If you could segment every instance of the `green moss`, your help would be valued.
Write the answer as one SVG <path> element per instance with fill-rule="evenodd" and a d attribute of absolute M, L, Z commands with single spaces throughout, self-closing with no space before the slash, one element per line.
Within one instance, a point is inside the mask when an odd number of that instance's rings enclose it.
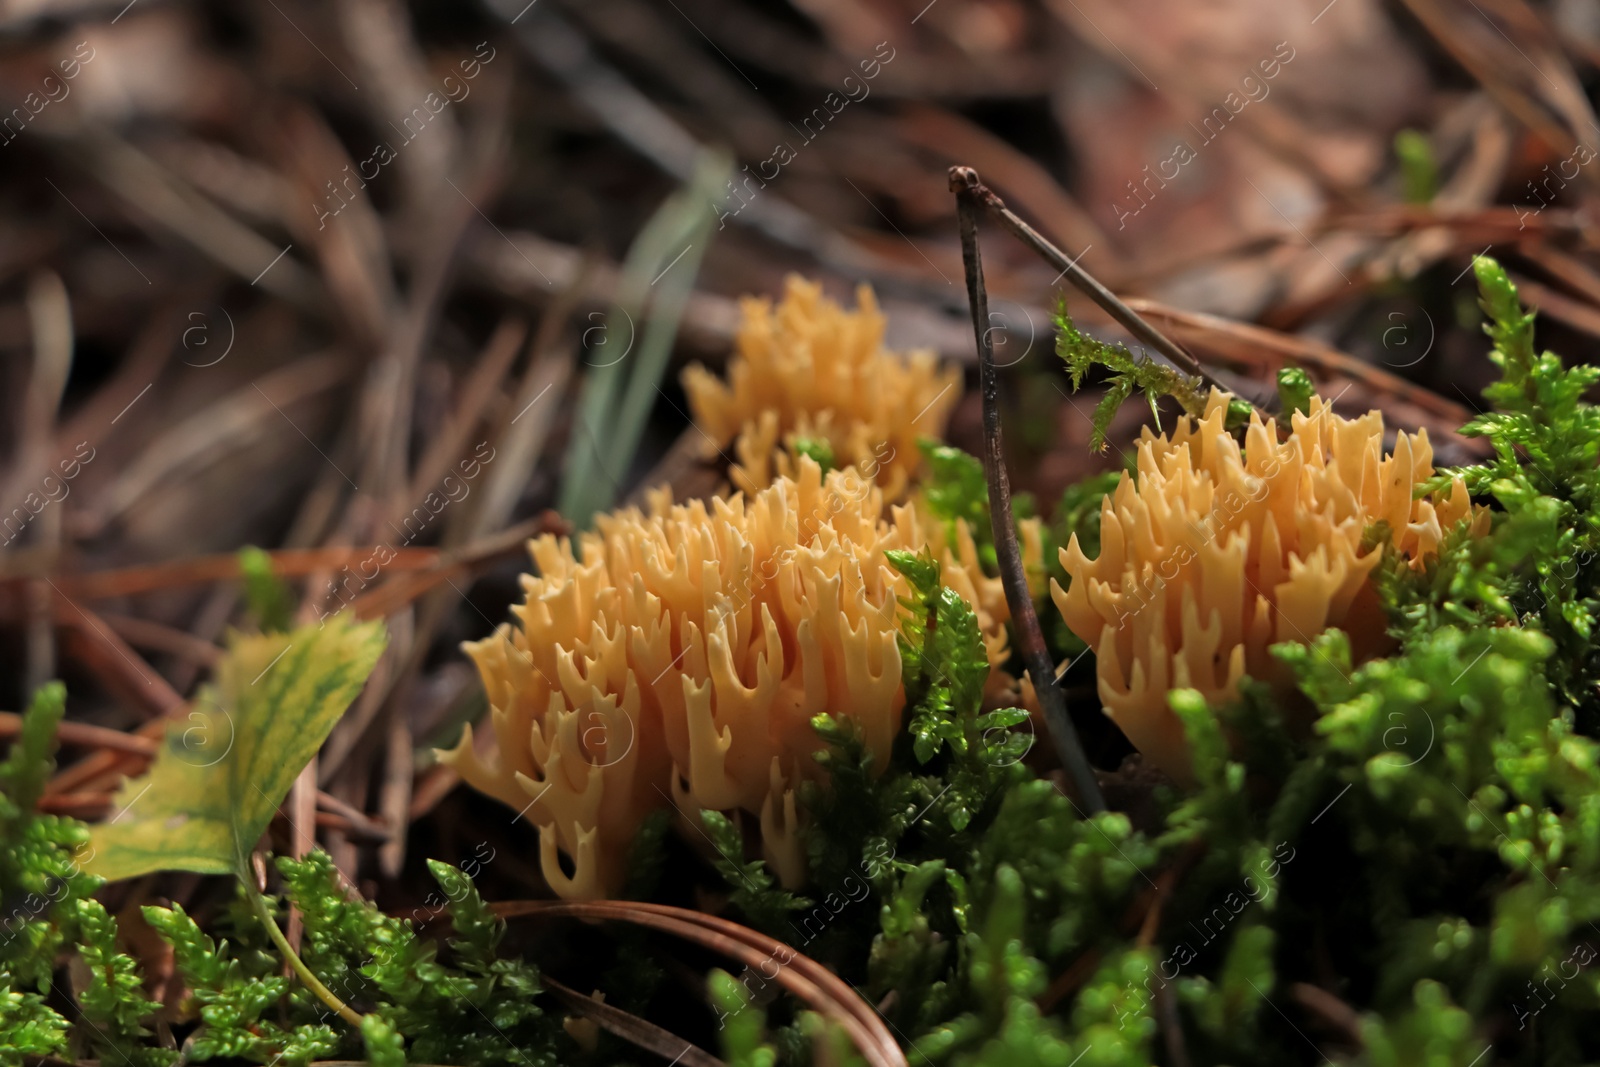
<path fill-rule="evenodd" d="M 1094 368 L 1099 367 L 1107 371 L 1107 391 L 1093 413 L 1091 449 L 1102 452 L 1106 446 L 1109 425 L 1121 405 L 1137 389 L 1145 394 L 1153 418 L 1159 427 L 1158 399 L 1171 396 L 1191 415 L 1202 414 L 1206 400 L 1202 381 L 1145 356 L 1136 357 L 1123 345 L 1104 342 L 1082 333 L 1071 318 L 1063 298 L 1056 308 L 1057 353 L 1066 363 L 1075 392 Z"/>
<path fill-rule="evenodd" d="M 1284 367 L 1277 374 L 1277 385 L 1281 410 L 1286 418 L 1291 413 L 1309 414 L 1311 400 L 1315 393 L 1314 386 L 1305 370 L 1294 367 Z"/>
<path fill-rule="evenodd" d="M 836 459 L 831 443 L 824 437 L 798 437 L 793 444 L 796 453 L 810 458 L 818 464 L 824 475 L 837 467 Z"/>

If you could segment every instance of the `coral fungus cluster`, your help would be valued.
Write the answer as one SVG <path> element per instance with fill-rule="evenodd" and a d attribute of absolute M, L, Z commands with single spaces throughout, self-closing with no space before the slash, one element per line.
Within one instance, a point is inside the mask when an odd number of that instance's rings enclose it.
<path fill-rule="evenodd" d="M 1470 514 L 1467 492 L 1458 479 L 1443 499 L 1414 499 L 1415 487 L 1435 473 L 1426 432 L 1398 434 L 1392 454 L 1383 454 L 1383 416 L 1375 411 L 1348 420 L 1314 397 L 1309 412 L 1292 415 L 1292 432 L 1280 443 L 1273 427 L 1253 415 L 1242 448 L 1224 428 L 1228 398 L 1214 391 L 1201 419 L 1182 419 L 1169 438 L 1145 430 L 1137 445 L 1136 478 L 1126 475 L 1101 504 L 1101 554 L 1089 560 L 1074 537 L 1059 556 L 1071 583 L 1051 593 L 1068 626 L 1096 651 L 1099 693 L 1106 710 L 1145 757 L 1181 781 L 1189 777 L 1189 757 L 1181 726 L 1166 702 L 1169 689 L 1192 686 L 1213 702 L 1233 698 L 1243 675 L 1271 681 L 1276 674 L 1268 646 L 1283 641 L 1306 642 L 1330 625 L 1344 625 L 1360 641 L 1381 634 L 1385 624 L 1366 579 L 1381 555 L 1381 546 L 1361 551 L 1364 530 L 1380 520 L 1387 523 L 1394 547 L 1416 564 L 1436 549 L 1447 527 Z M 1485 527 L 1488 515 L 1478 508 L 1473 523 Z"/>
<path fill-rule="evenodd" d="M 698 365 L 688 368 L 683 379 L 694 420 L 719 450 L 732 444 L 737 461 L 729 472 L 735 487 L 751 493 L 763 488 L 779 475 L 795 476 L 795 443 L 803 439 L 826 442 L 839 466 L 852 465 L 882 485 L 887 500 L 903 499 L 919 462 L 918 437 L 942 438 L 949 415 L 962 392 L 959 369 L 941 367 L 932 352 L 891 353 L 882 346 L 886 323 L 869 286 L 858 289 L 858 311 L 847 311 L 823 295 L 820 285 L 792 275 L 777 306 L 764 298 L 746 297 L 742 302 L 743 319 L 725 382 Z"/>
<path fill-rule="evenodd" d="M 896 603 L 910 588 L 883 555 L 887 549 L 923 550 L 928 540 L 913 507 L 896 506 L 884 517 L 883 491 L 851 468 L 824 474 L 811 458 L 800 456 L 795 474 L 753 495 L 674 504 L 664 491 L 653 496 L 648 512 L 630 508 L 597 518 L 598 529 L 573 543 L 546 535 L 530 546 L 539 574 L 522 578 L 527 602 L 513 610 L 520 622 L 468 647 L 488 690 L 490 744 L 475 744 L 471 731 L 446 759 L 476 788 L 520 810 L 539 828 L 542 871 L 560 896 L 585 899 L 613 893 L 623 875 L 630 840 L 649 811 L 675 804 L 682 812 L 741 809 L 759 818 L 764 855 L 788 885 L 805 877 L 794 788 L 817 771 L 811 754 L 820 746 L 809 720 L 820 712 L 852 719 L 881 766 L 899 727 L 903 702 Z M 943 551 L 944 582 L 976 605 L 992 664 L 1006 656 L 1005 599 L 998 580 L 983 577 L 964 527 L 955 550 Z"/>

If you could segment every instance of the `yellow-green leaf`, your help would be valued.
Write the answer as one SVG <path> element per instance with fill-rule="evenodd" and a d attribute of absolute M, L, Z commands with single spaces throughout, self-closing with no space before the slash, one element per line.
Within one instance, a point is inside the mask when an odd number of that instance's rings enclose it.
<path fill-rule="evenodd" d="M 109 821 L 93 827 L 85 870 L 113 881 L 160 870 L 247 874 L 247 858 L 297 777 L 359 692 L 383 651 L 386 639 L 381 622 L 357 623 L 343 615 L 285 633 L 233 636 L 213 684 L 200 692 L 187 719 L 174 721 L 147 776 L 124 783 Z"/>

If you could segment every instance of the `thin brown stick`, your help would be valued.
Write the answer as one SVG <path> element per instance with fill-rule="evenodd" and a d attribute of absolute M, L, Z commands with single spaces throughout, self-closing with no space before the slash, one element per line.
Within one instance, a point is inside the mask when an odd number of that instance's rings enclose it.
<path fill-rule="evenodd" d="M 1518 255 L 1533 262 L 1579 295 L 1587 298 L 1590 303 L 1600 305 L 1600 274 L 1578 257 L 1570 254 L 1548 242 L 1531 240 L 1520 243 L 1517 249 Z"/>
<path fill-rule="evenodd" d="M 223 638 L 224 630 L 238 606 L 242 593 L 239 583 L 223 583 L 212 587 L 193 616 L 190 626 L 190 635 L 194 640 L 206 643 L 220 649 L 218 642 Z M 189 693 L 205 665 L 191 659 L 179 658 L 170 667 L 169 678 L 174 688 L 181 693 Z"/>
<path fill-rule="evenodd" d="M 414 739 L 404 707 L 412 690 L 412 681 L 404 680 L 392 694 L 383 765 L 383 777 L 378 796 L 380 817 L 394 832 L 391 840 L 378 850 L 379 867 L 385 877 L 398 878 L 404 863 L 409 811 L 415 776 L 413 761 Z M 412 642 L 414 654 L 419 642 Z"/>
<path fill-rule="evenodd" d="M 420 774 L 413 784 L 411 800 L 407 816 L 408 824 L 422 818 L 432 811 L 462 780 L 450 767 L 443 764 L 435 764 Z"/>
<path fill-rule="evenodd" d="M 1094 946 L 1087 949 L 1073 961 L 1063 973 L 1055 978 L 1037 1002 L 1041 1011 L 1050 1012 L 1062 1001 L 1076 992 L 1098 969 L 1103 960 L 1104 952 L 1100 947 Z"/>
<path fill-rule="evenodd" d="M 60 576 L 54 580 L 62 593 L 79 601 L 127 596 L 175 587 L 237 578 L 241 575 L 237 553 L 223 553 L 118 569 Z M 276 550 L 269 551 L 275 573 L 281 577 L 301 577 L 323 568 L 334 569 L 366 559 L 376 551 L 372 545 Z M 390 573 L 429 569 L 437 563 L 439 552 L 429 548 L 396 548 L 394 558 L 384 565 Z M 3 574 L 0 581 L 13 580 L 13 575 Z"/>
<path fill-rule="evenodd" d="M 67 596 L 59 596 L 66 609 L 57 612 L 57 618 L 68 628 L 64 648 L 76 661 L 92 670 L 107 688 L 122 697 L 148 719 L 174 715 L 187 703 L 156 670 L 92 611 L 83 607 Z"/>
<path fill-rule="evenodd" d="M 60 743 L 71 746 L 90 747 L 149 761 L 158 754 L 161 744 L 159 739 L 140 732 L 128 732 L 82 722 L 64 720 L 58 724 L 56 734 Z M 319 789 L 314 794 L 317 809 L 341 818 L 350 824 L 351 831 L 369 840 L 389 840 L 390 834 L 388 830 L 356 807 Z M 18 736 L 22 731 L 23 715 L 11 712 L 0 712 L 0 740 Z M 135 758 L 126 769 L 129 775 L 140 772 Z M 163 727 L 163 720 L 156 720 L 151 725 Z M 70 795 L 85 795 L 79 791 Z"/>
<path fill-rule="evenodd" d="M 871 1067 L 907 1067 L 907 1061 L 881 1017 L 849 985 L 818 962 L 765 935 L 725 919 L 682 908 L 638 902 L 596 901 L 592 902 L 516 901 L 492 905 L 494 912 L 504 918 L 537 915 L 620 920 L 646 926 L 690 940 L 758 969 L 770 962 L 778 964 L 774 979 L 799 998 L 841 1024 Z"/>
<path fill-rule="evenodd" d="M 311 812 L 298 829 L 291 825 L 291 833 L 303 834 L 308 826 L 331 829 L 361 843 L 382 844 L 392 840 L 392 834 L 384 827 L 348 804 L 319 790 L 315 792 L 315 803 Z M 117 796 L 114 792 L 100 791 L 50 793 L 38 801 L 37 811 L 53 814 L 68 814 L 80 819 L 99 820 L 116 811 Z M 281 811 L 277 817 L 287 819 L 287 815 Z"/>
<path fill-rule="evenodd" d="M 93 791 L 95 786 L 102 778 L 106 780 L 105 789 L 111 788 L 128 767 L 134 765 L 139 757 L 135 753 L 107 748 L 100 749 L 58 772 L 45 786 L 45 795 L 81 791 Z M 171 720 L 164 717 L 147 720 L 129 735 L 146 738 L 155 743 L 164 735 Z"/>
<path fill-rule="evenodd" d="M 56 735 L 61 744 L 108 749 L 129 754 L 151 757 L 158 751 L 159 741 L 153 738 L 97 725 L 69 720 L 64 720 L 57 724 Z M 11 712 L 0 712 L 0 738 L 9 738 L 20 735 L 24 716 Z"/>
<path fill-rule="evenodd" d="M 351 828 L 350 832 L 361 835 L 365 840 L 378 841 L 389 840 L 390 830 L 359 809 L 345 801 L 318 788 L 315 792 L 316 807 L 319 812 L 323 812 L 345 819 Z"/>
<path fill-rule="evenodd" d="M 1087 210 L 1041 162 L 971 119 L 949 109 L 925 103 L 907 107 L 895 128 L 909 142 L 953 161 L 965 158 L 981 159 L 990 178 L 1059 240 L 1071 247 L 1095 248 L 1098 273 L 1116 283 L 1127 272 L 1128 264 Z"/>
<path fill-rule="evenodd" d="M 592 1020 L 602 1028 L 638 1047 L 657 1054 L 685 1067 L 726 1067 L 721 1060 L 664 1028 L 616 1007 L 587 996 L 545 975 L 540 975 L 541 984 L 577 1014 Z"/>
<path fill-rule="evenodd" d="M 1154 990 L 1154 996 L 1158 1026 L 1162 1034 L 1168 1061 L 1173 1067 L 1190 1067 L 1192 1061 L 1188 1055 L 1176 1002 L 1172 987 L 1164 982 Z"/>
<path fill-rule="evenodd" d="M 1301 366 L 1325 376 L 1337 376 L 1357 382 L 1376 393 L 1394 397 L 1437 418 L 1438 424 L 1432 429 L 1450 431 L 1469 420 L 1473 414 L 1463 406 L 1380 367 L 1365 362 L 1312 339 L 1209 314 L 1178 309 L 1148 299 L 1134 298 L 1128 303 L 1203 352 L 1209 352 L 1221 362 L 1250 375 L 1271 380 L 1283 366 Z"/>
<path fill-rule="evenodd" d="M 44 268 L 28 283 L 27 305 L 33 336 L 34 358 L 23 408 L 18 470 L 8 482 L 7 497 L 17 477 L 26 478 L 29 467 L 45 467 L 43 458 L 50 448 L 73 355 L 73 319 L 67 291 L 58 274 Z M 51 589 L 46 581 L 37 579 L 27 584 L 26 666 L 25 675 L 28 692 L 34 691 L 57 675 L 57 652 L 53 622 Z M 62 540 L 61 508 L 49 509 L 34 528 L 33 545 L 51 559 L 59 556 Z"/>
<path fill-rule="evenodd" d="M 1209 385 L 1215 385 L 1197 359 L 1163 334 L 1117 297 L 1067 255 L 1006 207 L 1002 199 L 984 185 L 972 167 L 958 166 L 950 168 L 950 190 L 983 208 L 1009 232 L 1061 272 L 1074 286 L 1087 295 L 1138 340 L 1187 373 L 1198 376 Z"/>
<path fill-rule="evenodd" d="M 1358 1047 L 1364 1047 L 1364 1040 L 1359 1013 L 1346 1002 L 1331 992 L 1305 982 L 1297 982 L 1290 986 L 1290 994 L 1297 1002 L 1343 1032 L 1350 1041 Z"/>
<path fill-rule="evenodd" d="M 301 860 L 316 847 L 317 820 L 316 815 L 317 757 L 314 753 L 309 762 L 300 770 L 280 811 L 289 823 L 290 853 L 295 861 Z M 297 954 L 301 949 L 304 925 L 299 908 L 291 905 L 288 909 L 285 937 Z"/>
<path fill-rule="evenodd" d="M 988 308 L 976 231 L 977 207 L 984 202 L 984 189 L 971 167 L 951 167 L 950 188 L 957 196 L 961 240 L 969 299 L 980 362 L 985 449 L 983 458 L 997 561 L 1016 634 L 1057 753 L 1089 816 L 1106 811 L 1104 798 L 1065 705 L 1065 699 L 1056 682 L 1054 665 L 1045 644 L 1028 588 L 1012 512 L 1008 475 L 1004 461 L 998 399 L 998 377 L 990 338 Z"/>
<path fill-rule="evenodd" d="M 1190 844 L 1167 869 L 1157 876 L 1157 884 L 1141 892 L 1130 904 L 1118 924 L 1119 931 L 1128 936 L 1138 929 L 1137 946 L 1144 947 L 1152 944 L 1160 926 L 1160 912 L 1184 873 L 1201 858 L 1209 845 L 1203 839 Z M 1051 1012 L 1090 978 L 1102 962 L 1103 950 L 1096 945 L 1084 951 L 1064 972 L 1055 979 L 1037 1001 L 1040 1011 Z"/>
<path fill-rule="evenodd" d="M 1205 839 L 1198 839 L 1191 842 L 1172 864 L 1157 876 L 1153 895 L 1140 927 L 1137 943 L 1142 947 L 1153 943 L 1159 931 L 1162 913 L 1166 902 L 1171 898 L 1178 882 L 1205 853 L 1210 845 Z"/>
<path fill-rule="evenodd" d="M 132 616 L 100 612 L 99 617 L 111 630 L 136 647 L 167 653 L 203 667 L 213 667 L 222 657 L 225 651 L 210 641 L 196 637 L 188 632 L 153 621 Z M 57 611 L 58 620 L 65 620 L 71 609 L 63 605 Z"/>
<path fill-rule="evenodd" d="M 1530 310 L 1537 310 L 1549 317 L 1592 336 L 1600 336 L 1600 311 L 1588 302 L 1568 296 L 1518 273 L 1508 272 L 1521 298 Z"/>
<path fill-rule="evenodd" d="M 349 603 L 349 609 L 360 619 L 385 617 L 416 601 L 429 590 L 454 578 L 458 572 L 479 561 L 520 551 L 528 540 L 545 533 L 567 534 L 571 527 L 553 511 L 547 510 L 538 516 L 457 550 L 441 551 L 429 566 L 415 569 L 358 596 Z"/>
<path fill-rule="evenodd" d="M 527 321 L 517 316 L 509 315 L 503 318 L 460 387 L 460 397 L 445 419 L 437 435 L 419 460 L 408 495 L 411 500 L 420 500 L 449 473 L 452 467 L 467 450 L 469 437 L 482 421 L 487 407 L 501 389 L 512 364 L 527 338 Z"/>
<path fill-rule="evenodd" d="M 236 579 L 240 573 L 237 553 L 228 553 L 54 578 L 58 592 L 77 601 L 113 598 L 181 586 Z M 447 553 L 431 548 L 389 548 L 395 555 L 383 568 L 392 575 L 422 574 L 422 587 L 401 598 L 403 604 L 455 573 L 458 568 L 520 549 L 524 541 L 543 532 L 567 533 L 569 527 L 553 512 L 548 511 L 504 531 Z M 334 569 L 370 558 L 378 547 L 366 545 L 268 551 L 275 573 L 284 578 L 302 577 L 322 569 Z M 0 573 L 0 583 L 24 581 L 26 576 Z"/>

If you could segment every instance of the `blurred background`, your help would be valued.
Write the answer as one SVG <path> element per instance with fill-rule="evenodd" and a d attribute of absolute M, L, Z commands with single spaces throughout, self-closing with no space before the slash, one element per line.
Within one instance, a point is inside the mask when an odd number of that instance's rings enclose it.
<path fill-rule="evenodd" d="M 414 867 L 414 853 L 461 861 L 445 828 L 480 809 L 430 757 L 483 702 L 458 645 L 505 618 L 530 533 L 562 529 L 655 483 L 703 494 L 723 479 L 690 430 L 678 371 L 727 359 L 743 294 L 776 295 L 790 271 L 816 278 L 841 301 L 870 282 L 889 315 L 891 348 L 930 348 L 973 371 L 974 351 L 947 167 L 966 163 L 1039 231 L 1245 395 L 1267 399 L 1279 367 L 1303 366 L 1346 413 L 1380 406 L 1394 428 L 1427 427 L 1445 463 L 1471 454 L 1454 429 L 1473 413 L 1489 375 L 1469 261 L 1487 250 L 1508 264 L 1556 351 L 1585 359 L 1600 328 L 1600 268 L 1593 242 L 1600 136 L 1590 98 L 1600 60 L 1600 0 L 1223 0 L 1202 4 L 1160 0 L 487 0 L 483 3 L 11 0 L 0 6 L 0 707 L 17 707 L 40 680 L 61 675 L 71 694 L 62 765 L 45 806 L 97 819 L 121 773 L 137 770 L 244 614 L 236 550 L 260 545 L 293 583 L 302 620 L 347 606 L 388 620 L 394 641 L 367 693 L 337 729 L 315 769 L 321 840 L 365 887 Z M 987 223 L 982 232 L 1014 479 L 1046 503 L 1087 474 L 1113 468 L 1144 417 L 1129 404 L 1105 454 L 1088 450 L 1094 393 L 1072 397 L 1054 352 L 1049 318 L 1063 286 L 1057 270 Z M 975 452 L 978 396 L 969 389 L 948 436 Z M 1065 292 L 1075 318 L 1100 337 L 1123 336 L 1089 301 Z M 496 870 L 535 883 L 524 836 Z"/>

